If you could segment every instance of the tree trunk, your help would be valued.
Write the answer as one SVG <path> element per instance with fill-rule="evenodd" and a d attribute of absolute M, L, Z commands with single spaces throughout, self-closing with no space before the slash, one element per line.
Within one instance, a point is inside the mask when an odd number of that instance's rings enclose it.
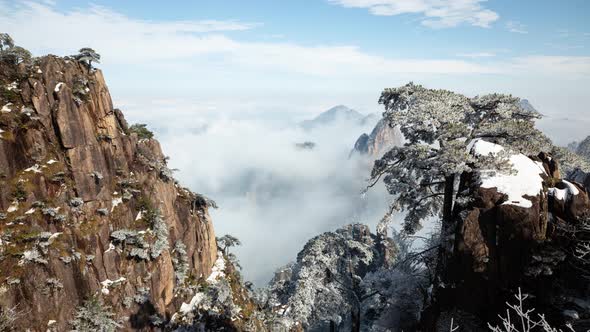
<path fill-rule="evenodd" d="M 450 175 L 445 178 L 444 192 L 443 215 L 443 231 L 448 224 L 452 222 L 452 213 L 454 197 L 454 189 L 455 175 Z"/>
<path fill-rule="evenodd" d="M 435 270 L 433 290 L 431 295 L 430 302 L 423 311 L 420 324 L 423 330 L 428 331 L 434 331 L 440 310 L 439 287 L 439 282 L 444 282 L 445 278 L 444 273 L 447 262 L 447 258 L 449 254 L 447 251 L 449 248 L 447 241 L 448 234 L 454 230 L 451 228 L 453 221 L 453 215 L 454 189 L 455 175 L 450 175 L 445 178 L 442 221 L 440 245 L 438 249 L 436 266 Z"/>
<path fill-rule="evenodd" d="M 336 332 L 336 326 L 335 322 L 331 320 L 330 323 L 330 332 Z"/>
<path fill-rule="evenodd" d="M 351 332 L 360 332 L 360 327 L 361 323 L 360 316 L 361 316 L 360 312 L 360 308 L 361 307 L 357 308 L 353 306 L 353 308 L 351 308 Z"/>

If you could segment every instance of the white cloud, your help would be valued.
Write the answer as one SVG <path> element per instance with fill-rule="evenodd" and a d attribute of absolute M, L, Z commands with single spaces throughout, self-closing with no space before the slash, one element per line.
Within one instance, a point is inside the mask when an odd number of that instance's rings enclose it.
<path fill-rule="evenodd" d="M 265 75 L 301 75 L 305 77 L 385 79 L 393 74 L 510 74 L 513 70 L 528 68 L 537 73 L 546 71 L 545 67 L 533 67 L 537 62 L 528 65 L 518 58 L 482 63 L 476 60 L 493 57 L 491 52 L 476 52 L 459 55 L 470 60 L 393 58 L 366 53 L 354 45 L 328 46 L 320 45 L 308 46 L 282 41 L 252 42 L 231 38 L 221 32 L 250 29 L 257 24 L 210 20 L 201 21 L 157 22 L 134 19 L 105 8 L 94 6 L 85 10 L 79 9 L 63 12 L 49 5 L 31 2 L 20 2 L 10 5 L 0 2 L 0 30 L 10 33 L 18 44 L 31 49 L 35 54 L 52 53 L 64 55 L 74 53 L 78 47 L 90 46 L 98 50 L 102 55 L 104 66 L 115 65 L 143 65 L 160 68 L 168 72 L 175 70 L 184 73 L 217 70 L 216 74 L 231 75 L 235 72 L 255 72 L 258 79 L 264 81 Z M 559 73 L 563 66 L 563 73 L 571 73 L 572 63 L 585 74 L 588 57 L 562 57 L 556 62 L 554 57 L 548 57 L 551 73 Z M 392 1 L 389 5 L 400 11 L 434 11 L 431 1 L 410 1 L 403 4 Z M 440 2 L 440 13 L 463 8 L 479 8 L 479 4 L 470 0 L 459 2 Z M 385 0 L 337 0 L 350 5 L 372 5 L 383 4 Z"/>
<path fill-rule="evenodd" d="M 20 44 L 38 54 L 48 53 L 73 54 L 78 47 L 91 46 L 102 54 L 104 65 L 119 64 L 158 63 L 158 65 L 178 65 L 187 60 L 197 62 L 202 66 L 235 66 L 261 70 L 281 71 L 301 74 L 322 76 L 339 75 L 343 73 L 384 76 L 393 73 L 435 73 L 439 74 L 456 73 L 493 73 L 494 69 L 465 61 L 449 60 L 393 59 L 365 53 L 355 46 L 304 46 L 283 41 L 269 42 L 246 42 L 231 38 L 219 33 L 229 30 L 242 30 L 252 28 L 255 24 L 219 21 L 179 22 L 153 22 L 134 19 L 108 9 L 94 6 L 87 9 L 62 12 L 51 6 L 30 2 L 20 2 L 16 5 L 0 5 L 0 30 L 7 32 Z M 165 60 L 175 60 L 171 64 Z"/>
<path fill-rule="evenodd" d="M 480 27 L 488 27 L 494 22 L 499 19 L 499 15 L 495 12 L 486 8 L 481 4 L 487 0 L 327 0 L 331 3 L 345 7 L 352 8 L 367 8 L 372 14 L 382 16 L 392 16 L 404 14 L 418 14 L 422 15 L 421 23 L 426 26 L 433 28 L 443 28 L 454 27 L 463 24 L 467 24 Z"/>
<path fill-rule="evenodd" d="M 472 53 L 461 53 L 457 54 L 458 57 L 475 58 L 486 58 L 495 57 L 496 55 L 495 53 L 489 52 L 476 52 Z"/>
<path fill-rule="evenodd" d="M 282 121 L 276 122 L 262 115 L 245 117 L 240 113 L 220 112 L 196 112 L 196 108 L 207 107 L 206 103 L 199 106 L 188 100 L 163 100 L 150 105 L 138 104 L 125 111 L 128 121 L 146 123 L 154 130 L 166 154 L 171 156 L 170 167 L 179 169 L 176 175 L 182 184 L 215 200 L 221 208 L 211 211 L 216 233 L 220 236 L 229 233 L 241 239 L 243 246 L 235 249 L 244 268 L 245 277 L 261 286 L 271 277 L 274 270 L 294 259 L 307 240 L 316 235 L 353 222 L 363 222 L 373 226 L 384 215 L 389 197 L 382 188 L 375 188 L 364 198 L 359 194 L 366 184 L 365 180 L 369 175 L 370 164 L 348 156 L 359 135 L 372 129 L 376 121 L 363 126 L 344 121 L 307 132 L 293 124 L 299 117 L 283 114 Z M 317 145 L 313 150 L 298 150 L 294 144 L 313 140 Z M 315 108 L 314 113 L 319 113 L 323 108 Z M 236 107 L 221 107 L 226 110 Z"/>
<path fill-rule="evenodd" d="M 574 79 L 572 78 L 586 77 L 590 76 L 590 56 L 527 56 L 514 59 L 510 67 L 511 70 L 521 70 L 527 72 L 532 72 L 537 74 L 560 75 L 558 76 Z"/>
<path fill-rule="evenodd" d="M 517 21 L 510 21 L 506 23 L 506 27 L 510 32 L 524 34 L 528 34 L 527 26 Z"/>

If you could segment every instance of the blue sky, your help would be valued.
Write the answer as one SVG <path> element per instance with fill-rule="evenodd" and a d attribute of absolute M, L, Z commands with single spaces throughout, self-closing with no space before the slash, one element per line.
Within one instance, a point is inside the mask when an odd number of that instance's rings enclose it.
<path fill-rule="evenodd" d="M 377 16 L 362 8 L 346 8 L 325 0 L 283 1 L 223 1 L 95 1 L 88 3 L 106 7 L 132 18 L 156 21 L 195 21 L 211 19 L 251 23 L 258 23 L 255 29 L 231 34 L 250 41 L 284 39 L 305 45 L 354 44 L 366 51 L 392 56 L 453 57 L 459 52 L 476 53 L 485 50 L 496 53 L 533 54 L 538 53 L 563 55 L 563 48 L 569 47 L 567 54 L 588 54 L 588 50 L 583 50 L 590 40 L 590 25 L 588 21 L 590 2 L 583 0 L 567 0 L 563 1 L 547 0 L 491 0 L 481 3 L 484 7 L 497 13 L 500 17 L 487 28 L 474 27 L 464 23 L 457 28 L 433 29 L 420 24 L 421 14 L 402 14 L 394 16 Z M 86 7 L 80 1 L 64 0 L 56 2 L 56 8 L 63 11 Z M 524 25 L 520 28 L 528 33 L 519 34 L 510 31 L 509 24 Z M 424 52 L 424 44 L 428 45 L 429 52 Z"/>
<path fill-rule="evenodd" d="M 61 55 L 72 54 L 80 47 L 91 46 L 102 54 L 104 71 L 116 103 L 131 110 L 140 107 L 155 110 L 168 102 L 168 112 L 174 111 L 172 105 L 196 112 L 241 112 L 300 114 L 316 113 L 335 104 L 347 104 L 365 112 L 380 111 L 376 102 L 382 88 L 404 84 L 410 80 L 432 87 L 452 89 L 471 95 L 499 91 L 528 98 L 544 113 L 555 119 L 585 118 L 590 100 L 587 89 L 590 84 L 590 24 L 587 19 L 590 2 L 583 0 L 550 1 L 546 0 L 371 0 L 223 1 L 95 1 L 87 3 L 72 0 L 42 1 L 17 1 L 0 1 L 0 30 L 10 33 L 17 42 L 37 54 L 53 53 Z M 583 136 L 587 122 L 569 136 Z M 570 137 L 558 137 L 564 141 Z"/>

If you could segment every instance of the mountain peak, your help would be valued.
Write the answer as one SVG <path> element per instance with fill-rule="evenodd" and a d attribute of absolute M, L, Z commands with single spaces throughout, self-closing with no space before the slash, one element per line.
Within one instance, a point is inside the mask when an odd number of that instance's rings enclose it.
<path fill-rule="evenodd" d="M 364 115 L 355 110 L 344 105 L 337 105 L 321 113 L 313 119 L 302 121 L 301 126 L 305 129 L 310 129 L 322 126 L 333 124 L 339 122 L 349 122 L 361 125 L 365 124 L 367 116 Z"/>

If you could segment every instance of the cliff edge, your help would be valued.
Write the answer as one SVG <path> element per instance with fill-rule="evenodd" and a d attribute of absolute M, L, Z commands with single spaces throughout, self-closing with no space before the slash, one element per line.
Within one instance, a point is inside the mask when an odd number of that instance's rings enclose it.
<path fill-rule="evenodd" d="M 189 287 L 210 276 L 218 255 L 213 226 L 208 211 L 211 201 L 182 187 L 173 179 L 159 144 L 155 139 L 140 137 L 128 127 L 121 111 L 115 109 L 102 73 L 72 58 L 62 58 L 50 55 L 17 65 L 0 62 L 0 308 L 14 315 L 13 325 L 19 330 L 68 330 L 90 304 L 115 312 L 118 326 L 122 328 L 146 328 L 167 320 L 190 298 Z"/>

